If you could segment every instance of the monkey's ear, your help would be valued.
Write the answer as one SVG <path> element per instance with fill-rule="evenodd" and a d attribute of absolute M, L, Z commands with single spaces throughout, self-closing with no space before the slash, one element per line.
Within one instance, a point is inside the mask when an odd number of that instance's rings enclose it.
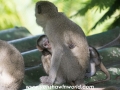
<path fill-rule="evenodd" d="M 58 10 L 58 8 L 56 7 L 57 12 Z"/>
<path fill-rule="evenodd" d="M 42 12 L 41 7 L 41 5 L 37 5 L 38 14 L 40 14 Z"/>
<path fill-rule="evenodd" d="M 38 46 L 36 46 L 39 51 L 43 51 L 43 49 Z"/>

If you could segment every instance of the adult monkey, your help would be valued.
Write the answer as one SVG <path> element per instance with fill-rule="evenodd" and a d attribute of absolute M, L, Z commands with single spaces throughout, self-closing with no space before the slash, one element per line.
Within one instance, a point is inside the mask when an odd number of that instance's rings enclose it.
<path fill-rule="evenodd" d="M 20 87 L 22 83 L 24 76 L 24 69 L 25 71 L 24 66 L 24 61 L 22 55 L 20 53 L 13 45 L 9 44 L 5 41 L 0 40 L 0 90 L 18 90 Z"/>
<path fill-rule="evenodd" d="M 90 57 L 90 66 L 88 67 L 88 71 L 90 72 L 86 72 L 86 77 L 91 77 L 95 74 L 97 70 L 96 69 L 97 67 L 95 66 L 99 66 L 99 67 L 103 73 L 104 72 L 106 75 L 106 79 L 102 80 L 100 80 L 88 83 L 86 84 L 88 85 L 100 83 L 106 81 L 110 79 L 110 75 L 108 71 L 102 62 L 100 56 L 98 52 L 94 47 L 90 46 L 89 45 Z M 50 64 L 51 60 L 52 52 L 51 53 L 52 48 L 48 39 L 46 35 L 41 35 L 37 41 L 37 47 L 40 52 L 42 52 L 41 61 L 42 59 L 43 66 L 46 73 L 49 74 Z M 76 47 L 73 45 L 71 44 L 68 46 L 71 50 L 72 52 Z"/>
<path fill-rule="evenodd" d="M 49 72 L 51 63 L 52 51 L 51 53 L 52 49 L 52 48 L 48 39 L 46 35 L 41 35 L 37 41 L 37 47 L 36 45 L 37 48 L 42 54 L 41 58 L 43 66 L 44 69 L 47 74 L 48 76 L 49 74 Z M 69 82 L 70 85 L 75 86 L 75 83 L 73 82 Z M 69 48 L 73 46 L 71 45 L 69 45 Z M 57 84 L 59 81 L 56 81 Z M 61 81 L 60 78 L 59 80 Z M 59 77 L 58 76 L 58 78 L 59 78 Z M 75 90 L 76 90 L 76 89 L 75 88 Z"/>
<path fill-rule="evenodd" d="M 61 78 L 67 82 L 69 82 L 74 81 L 76 85 L 84 85 L 84 78 L 86 70 L 88 66 L 89 61 L 89 49 L 87 41 L 85 36 L 81 28 L 76 24 L 67 18 L 63 13 L 59 13 L 56 6 L 52 3 L 47 1 L 40 1 L 36 3 L 36 7 L 35 11 L 36 21 L 38 25 L 42 26 L 45 33 L 49 39 L 50 42 L 52 47 L 54 47 L 52 50 L 51 66 L 50 67 L 49 75 L 48 77 L 46 76 L 41 77 L 41 80 L 43 84 L 47 84 L 50 85 L 54 84 L 55 81 L 57 76 L 60 75 Z M 78 52 L 74 55 L 68 47 L 69 44 L 73 44 L 76 48 L 76 52 Z M 63 82 L 59 82 L 62 84 L 64 81 Z"/>

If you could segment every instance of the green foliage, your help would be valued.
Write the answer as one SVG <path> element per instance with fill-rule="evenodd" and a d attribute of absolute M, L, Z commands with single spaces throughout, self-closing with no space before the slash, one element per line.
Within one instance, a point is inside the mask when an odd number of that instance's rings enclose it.
<path fill-rule="evenodd" d="M 120 67 L 119 62 L 120 56 L 119 54 L 120 50 L 120 46 L 116 47 L 113 47 L 107 48 L 100 50 L 99 51 L 99 52 L 101 56 L 102 61 L 105 66 L 106 67 L 107 67 L 111 77 L 109 78 L 111 79 L 105 82 L 102 82 L 94 85 L 95 88 L 100 87 L 98 88 L 102 87 L 115 86 L 119 87 L 120 83 L 120 82 L 119 78 L 116 77 L 120 76 Z M 24 84 L 27 86 L 34 86 L 40 83 L 38 80 L 40 79 L 38 78 L 45 75 L 42 70 L 43 69 L 40 64 L 38 67 L 34 67 L 34 68 L 32 67 L 27 70 L 26 71 L 26 75 L 24 79 Z M 105 73 L 104 73 L 99 70 L 101 68 L 98 68 L 96 74 L 93 76 L 89 78 L 85 78 L 85 83 L 92 82 L 100 80 L 104 80 L 106 77 Z M 34 88 L 36 89 L 33 88 L 27 89 L 24 90 L 44 90 L 44 89 L 41 89 L 42 87 L 39 86 L 39 88 L 38 89 Z M 50 89 L 51 90 L 59 90 L 57 89 Z M 46 90 L 50 90 L 49 89 L 45 89 Z M 69 89 L 65 89 L 63 90 L 67 90 Z M 67 84 L 64 85 L 67 86 Z M 61 90 L 62 90 L 64 89 L 59 89 Z"/>
<path fill-rule="evenodd" d="M 14 2 L 12 0 L 8 0 L 6 3 L 6 0 L 0 0 L 1 5 L 0 6 L 0 30 L 3 29 L 11 28 L 15 26 L 16 25 L 17 26 L 22 24 L 21 19 L 19 16 L 18 11 L 17 13 L 16 8 Z"/>
<path fill-rule="evenodd" d="M 106 0 L 108 1 L 102 0 L 47 0 L 54 3 L 58 8 L 59 12 L 64 12 L 70 19 L 76 23 L 81 26 L 86 35 L 90 35 L 103 32 L 107 30 L 115 27 L 120 25 L 120 12 L 119 6 L 120 1 L 118 0 Z M 37 32 L 37 27 L 32 24 L 29 18 L 33 18 L 33 16 L 28 14 L 30 12 L 28 11 L 33 12 L 32 9 L 36 2 L 41 0 L 33 0 L 29 1 L 30 4 L 25 7 L 23 7 L 24 8 L 22 12 L 22 13 L 18 12 L 18 7 L 16 10 L 16 4 L 14 4 L 13 0 L 5 2 L 7 1 L 3 0 L 0 0 L 1 5 L 0 8 L 1 9 L 0 12 L 0 29 L 3 29 L 10 28 L 16 25 L 16 26 L 23 25 L 23 22 L 24 20 L 24 26 L 30 29 L 32 28 L 33 29 L 31 30 L 36 29 Z M 29 26 L 33 26 L 35 28 L 33 28 Z M 24 12 L 26 10 L 28 12 Z M 24 15 L 23 16 L 23 11 L 24 13 Z M 22 5 L 21 7 L 22 9 Z M 23 21 L 21 20 L 23 19 Z M 38 31 L 40 31 L 39 29 Z M 35 33 L 35 30 L 34 31 Z"/>
<path fill-rule="evenodd" d="M 74 0 L 49 0 L 52 2 L 58 7 L 59 12 L 64 12 L 70 19 L 76 23 L 81 26 L 81 27 L 87 36 L 88 35 L 104 32 L 103 31 L 109 30 L 108 29 L 115 20 L 113 19 L 115 18 L 110 18 L 110 19 L 107 17 L 111 15 L 108 15 L 107 12 L 108 12 L 110 7 L 114 4 L 115 0 L 107 0 L 109 1 L 101 0 Z M 113 12 L 116 13 L 113 9 L 113 11 L 111 13 Z M 105 15 L 106 14 L 106 17 L 102 17 Z M 117 20 L 116 22 L 118 22 Z"/>
<path fill-rule="evenodd" d="M 97 6 L 96 10 L 100 9 L 101 12 L 102 10 L 108 8 L 113 4 L 115 0 L 106 0 L 108 1 L 102 0 L 88 0 L 84 3 L 85 5 L 85 7 L 84 7 L 77 12 L 76 14 L 85 15 L 85 14 L 88 10 L 93 8 L 93 7 Z"/>
<path fill-rule="evenodd" d="M 102 0 L 58 0 L 60 1 L 56 0 L 51 0 L 49 1 L 53 1 L 59 9 L 59 11 L 61 11 L 65 13 L 68 17 L 79 25 L 81 26 L 84 31 L 86 35 L 97 34 L 95 33 L 100 33 L 109 29 L 111 29 L 115 27 L 120 25 L 120 19 L 119 8 L 120 4 L 119 6 L 120 1 L 118 0 L 106 0 L 108 1 Z"/>
<path fill-rule="evenodd" d="M 113 18 L 114 19 L 112 23 L 109 25 L 108 26 L 106 29 L 110 29 L 116 26 L 120 26 L 120 12 L 119 14 L 120 10 L 120 3 L 119 5 L 120 1 L 118 0 L 106 0 L 108 1 L 102 0 L 89 0 L 86 2 L 86 6 L 78 11 L 75 15 L 80 14 L 81 15 L 85 15 L 88 11 L 89 9 L 93 9 L 92 8 L 97 6 L 96 10 L 99 10 L 101 12 L 103 10 L 107 9 L 108 7 L 108 9 L 104 15 L 93 25 L 92 29 L 95 29 L 97 26 L 98 25 L 103 23 L 107 20 L 111 18 Z"/>

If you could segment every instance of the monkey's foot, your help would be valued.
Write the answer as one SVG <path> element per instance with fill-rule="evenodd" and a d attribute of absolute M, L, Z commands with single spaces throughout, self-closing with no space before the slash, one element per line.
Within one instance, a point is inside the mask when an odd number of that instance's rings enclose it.
<path fill-rule="evenodd" d="M 50 76 L 42 76 L 41 78 L 40 76 L 41 85 L 49 85 L 49 86 L 53 84 L 49 81 L 51 81 L 49 77 Z"/>

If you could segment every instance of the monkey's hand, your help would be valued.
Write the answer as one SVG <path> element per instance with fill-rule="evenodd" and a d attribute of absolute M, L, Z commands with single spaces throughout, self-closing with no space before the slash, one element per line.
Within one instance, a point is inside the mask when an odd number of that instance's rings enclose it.
<path fill-rule="evenodd" d="M 52 85 L 51 80 L 49 76 L 42 76 L 41 78 L 40 76 L 41 85 L 50 85 L 48 86 Z"/>

